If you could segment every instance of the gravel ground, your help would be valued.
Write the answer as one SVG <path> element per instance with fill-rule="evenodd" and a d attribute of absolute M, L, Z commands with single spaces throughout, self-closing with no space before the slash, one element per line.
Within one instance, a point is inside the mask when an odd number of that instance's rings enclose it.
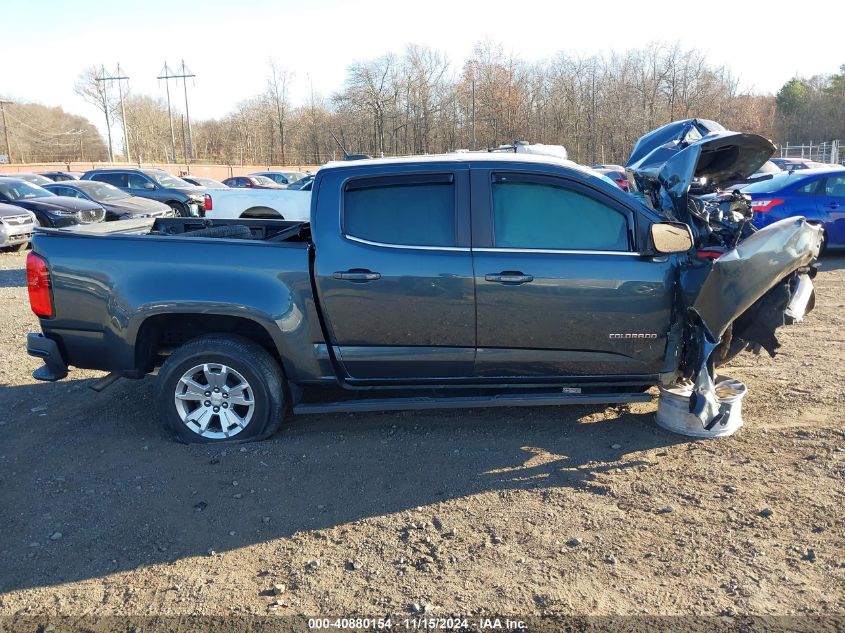
<path fill-rule="evenodd" d="M 269 442 L 220 449 L 175 444 L 152 414 L 152 379 L 119 382 L 99 396 L 86 388 L 99 373 L 76 370 L 58 384 L 36 384 L 29 375 L 38 363 L 24 353 L 25 334 L 38 328 L 26 301 L 23 254 L 0 254 L 0 385 L 0 615 L 224 615 L 239 614 L 380 615 L 418 610 L 430 614 L 490 612 L 504 614 L 833 614 L 845 612 L 845 436 L 843 430 L 845 395 L 845 257 L 828 257 L 817 280 L 818 306 L 805 323 L 781 330 L 782 351 L 775 360 L 743 354 L 726 371 L 749 385 L 744 407 L 746 425 L 730 439 L 695 441 L 665 432 L 654 425 L 655 403 L 626 406 L 334 415 L 296 418 Z"/>

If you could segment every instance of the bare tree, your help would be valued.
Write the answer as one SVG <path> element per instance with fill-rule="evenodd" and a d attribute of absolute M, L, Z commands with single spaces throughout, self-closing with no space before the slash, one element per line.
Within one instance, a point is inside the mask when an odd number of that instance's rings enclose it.
<path fill-rule="evenodd" d="M 114 156 L 111 129 L 116 102 L 108 96 L 107 87 L 107 82 L 102 80 L 104 72 L 102 67 L 90 66 L 79 75 L 74 87 L 74 92 L 99 109 L 104 115 L 107 129 L 109 161 L 114 161 Z"/>

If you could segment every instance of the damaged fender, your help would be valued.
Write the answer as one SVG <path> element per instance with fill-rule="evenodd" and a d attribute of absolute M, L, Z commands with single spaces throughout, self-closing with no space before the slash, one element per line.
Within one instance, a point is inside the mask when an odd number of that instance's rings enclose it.
<path fill-rule="evenodd" d="M 820 226 L 808 223 L 803 217 L 792 217 L 777 222 L 753 234 L 734 248 L 713 261 L 702 284 L 700 270 L 682 270 L 681 283 L 684 296 L 695 296 L 688 308 L 687 353 L 682 374 L 694 381 L 694 389 L 689 411 L 699 417 L 705 429 L 713 428 L 727 412 L 722 410 L 715 392 L 712 355 L 720 343 L 730 344 L 729 328 L 733 328 L 731 334 L 741 340 L 761 345 L 773 356 L 778 345 L 774 332 L 777 327 L 796 320 L 812 308 L 813 295 L 812 282 L 808 274 L 797 274 L 803 270 L 808 270 L 818 254 L 822 237 Z"/>

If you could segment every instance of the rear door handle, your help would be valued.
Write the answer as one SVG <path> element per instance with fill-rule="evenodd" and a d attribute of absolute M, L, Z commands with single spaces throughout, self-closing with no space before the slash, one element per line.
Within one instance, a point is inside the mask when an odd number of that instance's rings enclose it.
<path fill-rule="evenodd" d="M 358 282 L 366 282 L 380 279 L 381 277 L 380 273 L 371 271 L 364 269 L 353 269 L 346 271 L 333 272 L 333 278 L 339 280 L 344 280 Z"/>
<path fill-rule="evenodd" d="M 836 202 L 832 202 L 827 205 L 827 206 L 832 209 L 837 209 L 839 208 L 839 204 Z"/>
<path fill-rule="evenodd" d="M 485 274 L 485 280 L 489 282 L 494 282 L 506 284 L 522 284 L 531 282 L 535 278 L 531 275 L 526 275 L 519 271 L 505 271 L 498 273 Z"/>

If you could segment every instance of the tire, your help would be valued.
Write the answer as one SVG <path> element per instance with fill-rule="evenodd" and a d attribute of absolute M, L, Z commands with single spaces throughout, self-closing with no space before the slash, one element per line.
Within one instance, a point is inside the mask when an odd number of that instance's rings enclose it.
<path fill-rule="evenodd" d="M 234 335 L 203 335 L 182 345 L 162 364 L 155 387 L 155 400 L 162 423 L 179 441 L 185 443 L 210 443 L 245 442 L 265 439 L 277 431 L 283 420 L 285 410 L 284 379 L 280 366 L 267 351 L 249 339 Z M 218 393 L 212 390 L 218 384 Z M 222 368 L 227 370 L 223 379 Z M 187 376 L 192 382 L 184 382 Z"/>
<path fill-rule="evenodd" d="M 173 210 L 176 217 L 189 217 L 188 208 L 183 204 L 177 201 L 171 201 L 167 203 L 169 207 Z"/>

